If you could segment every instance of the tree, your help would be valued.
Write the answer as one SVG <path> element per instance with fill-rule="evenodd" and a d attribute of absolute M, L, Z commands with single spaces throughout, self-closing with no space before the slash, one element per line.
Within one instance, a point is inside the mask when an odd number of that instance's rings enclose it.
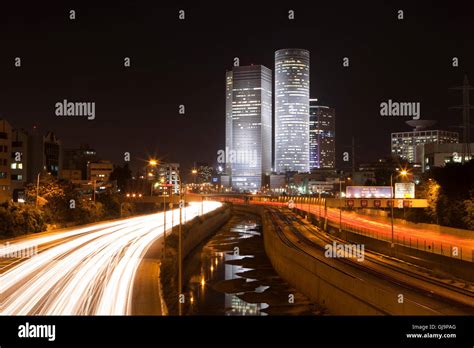
<path fill-rule="evenodd" d="M 46 225 L 43 213 L 40 208 L 34 206 L 18 203 L 3 202 L 5 203 L 0 204 L 0 235 L 7 237 L 13 237 L 29 233 L 40 232 L 46 230 Z"/>
<path fill-rule="evenodd" d="M 471 196 L 470 199 L 464 201 L 464 206 L 466 214 L 464 215 L 463 220 L 464 223 L 468 229 L 473 230 L 474 230 L 474 192 L 471 192 Z"/>
<path fill-rule="evenodd" d="M 117 187 L 123 192 L 125 190 L 128 179 L 129 181 L 132 177 L 132 173 L 127 162 L 122 166 L 116 166 L 112 172 L 109 179 L 110 181 L 114 181 L 114 179 L 117 183 Z"/>

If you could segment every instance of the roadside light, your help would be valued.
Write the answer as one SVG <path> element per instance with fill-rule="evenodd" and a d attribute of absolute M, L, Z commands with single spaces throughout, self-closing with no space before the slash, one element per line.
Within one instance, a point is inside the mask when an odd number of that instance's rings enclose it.
<path fill-rule="evenodd" d="M 142 194 L 139 194 L 139 197 L 142 197 Z"/>
<path fill-rule="evenodd" d="M 407 170 L 403 170 L 399 173 L 403 176 L 406 176 L 408 174 Z"/>
<path fill-rule="evenodd" d="M 197 170 L 196 169 L 192 169 L 192 174 L 197 174 Z"/>
<path fill-rule="evenodd" d="M 158 163 L 158 161 L 154 159 L 150 159 L 152 160 L 149 160 L 149 165 L 152 166 L 156 166 Z"/>
<path fill-rule="evenodd" d="M 132 197 L 136 197 L 136 195 L 137 194 L 133 193 Z"/>
<path fill-rule="evenodd" d="M 128 193 L 127 192 L 126 197 L 130 197 L 130 194 Z"/>

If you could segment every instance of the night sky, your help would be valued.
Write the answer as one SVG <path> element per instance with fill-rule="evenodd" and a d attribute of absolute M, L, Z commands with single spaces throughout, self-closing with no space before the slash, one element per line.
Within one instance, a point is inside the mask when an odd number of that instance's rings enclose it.
<path fill-rule="evenodd" d="M 156 155 L 164 160 L 179 162 L 188 170 L 194 161 L 216 162 L 216 151 L 224 148 L 225 110 L 225 71 L 232 68 L 233 57 L 239 57 L 241 65 L 262 64 L 274 71 L 274 50 L 293 47 L 309 49 L 311 57 L 310 74 L 311 96 L 336 109 L 337 158 L 340 165 L 343 151 L 348 151 L 352 136 L 356 137 L 358 161 L 370 161 L 390 154 L 390 131 L 411 130 L 405 123 L 407 117 L 380 117 L 380 103 L 389 99 L 410 102 L 421 102 L 421 119 L 436 119 L 441 127 L 455 131 L 460 129 L 448 127 L 461 124 L 461 111 L 448 108 L 462 103 L 461 93 L 447 89 L 461 84 L 466 72 L 474 85 L 474 34 L 472 8 L 451 1 L 427 2 L 375 1 L 369 2 L 329 1 L 287 2 L 286 6 L 270 2 L 256 6 L 256 2 L 223 2 L 219 5 L 190 5 L 180 2 L 163 6 L 159 1 L 147 2 L 121 1 L 91 5 L 81 2 L 44 2 L 14 7 L 10 2 L 0 4 L 0 112 L 14 127 L 29 129 L 35 124 L 44 131 L 53 130 L 62 140 L 65 148 L 72 148 L 88 142 L 101 157 L 121 164 L 124 152 L 131 152 L 135 167 L 150 155 Z M 96 103 L 96 119 L 54 116 L 55 103 L 64 99 Z M 14 68 L 14 57 L 22 57 L 22 68 Z M 123 57 L 131 57 L 131 68 L 123 67 Z M 350 57 L 350 68 L 342 67 L 342 57 Z M 397 20 L 397 9 L 404 10 L 405 20 Z M 180 8 L 186 11 L 184 22 L 177 18 Z M 451 57 L 458 57 L 460 66 L 452 68 Z M 185 116 L 178 113 L 179 104 L 185 104 Z M 69 20 L 70 9 L 76 10 L 76 20 Z M 295 10 L 295 20 L 288 20 L 289 9 Z"/>

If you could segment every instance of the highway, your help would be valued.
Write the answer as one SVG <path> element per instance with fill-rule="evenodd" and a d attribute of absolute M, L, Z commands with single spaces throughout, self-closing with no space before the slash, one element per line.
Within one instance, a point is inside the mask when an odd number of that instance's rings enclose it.
<path fill-rule="evenodd" d="M 10 263 L 3 262 L 3 266 L 0 270 L 0 292 L 2 296 L 1 315 L 130 315 L 132 310 L 132 292 L 135 276 L 143 256 L 151 244 L 163 234 L 163 212 L 155 214 L 96 224 L 91 226 L 74 228 L 60 233 L 42 233 L 37 236 L 32 235 L 11 241 L 9 245 L 0 249 L 0 258 L 4 259 L 15 250 L 37 247 L 38 254 L 19 260 L 12 259 Z M 188 221 L 201 214 L 202 206 L 205 213 L 221 207 L 221 203 L 213 201 L 206 201 L 202 203 L 192 202 L 183 211 L 183 220 Z M 166 213 L 166 228 L 171 229 L 172 213 L 174 225 L 179 224 L 179 208 Z"/>

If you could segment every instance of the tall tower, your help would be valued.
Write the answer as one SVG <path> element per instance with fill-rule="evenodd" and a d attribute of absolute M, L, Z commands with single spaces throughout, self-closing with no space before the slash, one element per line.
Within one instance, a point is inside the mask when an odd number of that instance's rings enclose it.
<path fill-rule="evenodd" d="M 228 154 L 232 185 L 234 189 L 242 191 L 246 190 L 255 191 L 261 188 L 263 175 L 270 174 L 271 168 L 272 144 L 272 74 L 271 70 L 261 65 L 234 67 L 232 74 L 231 112 L 232 122 L 228 134 L 226 126 L 226 144 L 231 143 L 230 154 Z"/>
<path fill-rule="evenodd" d="M 275 52 L 275 171 L 279 173 L 283 173 L 287 171 L 309 172 L 310 168 L 309 163 L 309 88 L 310 84 L 309 77 L 309 51 L 302 49 L 282 49 Z"/>
<path fill-rule="evenodd" d="M 233 76 L 232 71 L 226 71 L 225 91 L 226 99 L 225 108 L 226 106 L 226 111 L 225 118 L 226 116 L 225 133 L 225 152 L 227 153 L 231 151 L 232 147 L 232 88 L 233 90 L 232 84 L 232 80 Z M 231 173 L 231 163 L 228 161 L 226 161 L 225 166 L 225 173 L 230 176 Z"/>
<path fill-rule="evenodd" d="M 335 166 L 335 109 L 327 106 L 317 105 L 317 99 L 310 99 L 310 170 L 321 169 L 333 169 Z"/>

